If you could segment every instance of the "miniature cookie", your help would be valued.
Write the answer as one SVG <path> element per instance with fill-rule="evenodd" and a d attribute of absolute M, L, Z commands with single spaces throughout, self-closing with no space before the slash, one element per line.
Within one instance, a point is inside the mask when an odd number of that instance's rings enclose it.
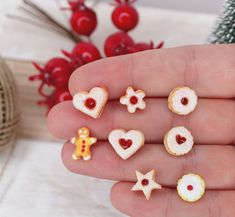
<path fill-rule="evenodd" d="M 178 126 L 180 127 L 175 127 L 168 131 L 169 132 L 165 135 L 164 142 L 165 147 L 168 153 L 175 156 L 181 156 L 186 154 L 191 151 L 194 144 L 193 136 L 189 130 L 182 126 Z"/>
<path fill-rule="evenodd" d="M 89 160 L 91 159 L 91 155 L 90 146 L 97 142 L 97 139 L 94 137 L 89 137 L 89 129 L 84 127 L 78 130 L 78 134 L 77 136 L 72 138 L 70 141 L 72 144 L 76 145 L 76 147 L 73 156 L 72 154 L 72 158 L 75 160 L 79 160 L 81 157 L 85 160 Z"/>
<path fill-rule="evenodd" d="M 121 129 L 116 129 L 110 132 L 108 140 L 116 152 L 121 158 L 125 160 L 129 158 L 131 156 L 137 151 L 144 145 L 144 135 L 139 131 L 135 130 L 131 130 L 127 132 L 125 130 Z"/>
<path fill-rule="evenodd" d="M 108 99 L 108 93 L 104 88 L 98 87 L 94 87 L 96 88 L 91 89 L 89 93 L 84 91 L 78 93 L 74 95 L 73 100 L 73 104 L 75 108 L 84 113 L 94 118 L 99 118 L 101 114 Z"/>
<path fill-rule="evenodd" d="M 137 183 L 132 187 L 131 191 L 143 191 L 144 194 L 147 200 L 149 200 L 152 192 L 155 189 L 160 189 L 162 188 L 160 184 L 159 184 L 155 181 L 155 177 L 156 173 L 154 169 L 152 169 L 152 170 L 144 175 L 138 171 L 136 171 L 137 181 Z"/>
<path fill-rule="evenodd" d="M 127 106 L 127 108 L 128 112 L 133 113 L 135 112 L 137 108 L 142 110 L 146 108 L 146 104 L 143 99 L 145 96 L 145 95 L 144 91 L 140 90 L 134 91 L 132 87 L 128 87 L 126 91 L 126 95 L 125 95 L 120 98 L 120 103 Z"/>
<path fill-rule="evenodd" d="M 185 175 L 178 181 L 177 190 L 177 191 L 180 197 L 184 200 L 188 202 L 193 202 L 197 201 L 201 199 L 205 192 L 205 183 L 203 179 L 198 175 L 194 174 L 187 174 L 189 175 Z"/>
<path fill-rule="evenodd" d="M 168 106 L 171 111 L 179 115 L 185 115 L 189 114 L 195 110 L 197 104 L 198 98 L 194 90 L 193 90 L 188 87 L 178 87 L 171 91 L 171 92 L 168 98 Z"/>

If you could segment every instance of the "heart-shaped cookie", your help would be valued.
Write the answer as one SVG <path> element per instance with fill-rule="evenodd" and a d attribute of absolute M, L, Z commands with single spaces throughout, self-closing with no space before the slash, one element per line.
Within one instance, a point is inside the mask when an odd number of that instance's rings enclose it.
<path fill-rule="evenodd" d="M 92 88 L 89 93 L 84 91 L 78 93 L 74 95 L 73 100 L 73 104 L 75 108 L 84 113 L 94 118 L 99 118 L 101 114 L 108 99 L 108 93 L 104 88 L 98 87 L 94 87 L 96 88 Z"/>
<path fill-rule="evenodd" d="M 115 129 L 109 134 L 109 138 L 108 138 L 110 143 L 113 147 L 117 154 L 123 159 L 127 159 L 131 156 L 137 151 L 144 145 L 144 134 L 139 131 L 135 130 L 131 130 L 127 132 L 125 130 L 121 129 Z"/>

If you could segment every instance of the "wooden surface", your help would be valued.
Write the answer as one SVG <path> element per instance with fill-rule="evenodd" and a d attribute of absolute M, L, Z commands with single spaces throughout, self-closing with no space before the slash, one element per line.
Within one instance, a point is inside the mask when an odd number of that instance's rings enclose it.
<path fill-rule="evenodd" d="M 30 138 L 46 140 L 56 140 L 50 134 L 47 129 L 46 120 L 46 108 L 43 106 L 38 106 L 37 101 L 42 99 L 37 92 L 37 88 L 39 84 L 39 81 L 31 82 L 28 80 L 28 76 L 38 73 L 37 71 L 30 62 L 25 61 L 9 60 L 8 58 L 7 63 L 14 75 L 18 90 L 19 98 L 19 104 L 21 112 L 21 118 L 18 129 L 19 130 L 18 135 L 22 138 Z"/>

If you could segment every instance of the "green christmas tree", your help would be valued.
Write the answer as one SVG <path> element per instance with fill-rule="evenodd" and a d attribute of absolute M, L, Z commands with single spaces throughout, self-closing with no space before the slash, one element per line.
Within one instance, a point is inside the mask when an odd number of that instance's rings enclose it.
<path fill-rule="evenodd" d="M 225 6 L 222 14 L 218 21 L 218 22 L 215 29 L 209 39 L 210 42 L 213 43 L 220 43 L 218 44 L 227 43 L 235 43 L 235 0 L 228 0 L 225 4 Z"/>

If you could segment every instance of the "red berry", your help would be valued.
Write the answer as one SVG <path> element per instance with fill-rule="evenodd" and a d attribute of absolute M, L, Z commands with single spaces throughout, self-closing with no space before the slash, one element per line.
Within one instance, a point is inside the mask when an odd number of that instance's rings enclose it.
<path fill-rule="evenodd" d="M 44 85 L 53 86 L 57 88 L 67 87 L 68 81 L 72 71 L 70 64 L 67 60 L 59 57 L 55 57 L 57 58 L 53 58 L 47 62 L 44 68 L 40 67 L 36 62 L 33 62 L 34 66 L 38 69 L 40 73 L 37 75 L 30 76 L 29 79 L 31 81 L 37 80 L 41 80 L 42 82 L 38 89 L 39 93 L 44 96 L 46 95 L 42 92 L 42 90 Z"/>
<path fill-rule="evenodd" d="M 114 10 L 112 14 L 112 20 L 114 25 L 121 30 L 125 31 L 126 32 L 131 30 L 135 28 L 138 23 L 139 18 L 137 10 L 130 4 L 134 1 L 128 0 L 123 1 L 119 0 L 117 0 L 115 1 L 119 4 L 118 5 Z"/>
<path fill-rule="evenodd" d="M 72 100 L 72 95 L 71 97 L 70 93 L 67 88 L 62 88 L 60 89 L 56 89 L 51 93 L 53 94 L 45 96 L 44 95 L 45 99 L 38 102 L 39 105 L 45 105 L 48 107 L 48 111 L 49 110 L 55 105 L 61 102 L 65 101 Z"/>
<path fill-rule="evenodd" d="M 69 1 L 70 7 L 71 5 L 72 14 L 70 18 L 70 23 L 73 30 L 77 33 L 81 35 L 90 36 L 91 34 L 95 29 L 97 25 L 97 19 L 96 14 L 93 10 L 89 8 L 84 4 L 84 0 L 79 0 L 75 1 Z"/>
<path fill-rule="evenodd" d="M 63 54 L 70 58 L 71 60 L 71 64 L 74 70 L 80 66 L 94 61 L 100 59 L 101 59 L 101 55 L 99 51 L 96 46 L 95 47 L 92 43 L 86 42 L 83 42 L 76 44 L 72 51 L 71 53 L 70 53 L 66 51 L 62 50 Z"/>
<path fill-rule="evenodd" d="M 106 40 L 104 46 L 104 51 L 107 57 L 116 56 L 125 54 L 129 53 L 129 48 L 134 46 L 134 42 L 132 38 L 126 33 L 122 32 L 118 32 L 109 36 Z"/>

